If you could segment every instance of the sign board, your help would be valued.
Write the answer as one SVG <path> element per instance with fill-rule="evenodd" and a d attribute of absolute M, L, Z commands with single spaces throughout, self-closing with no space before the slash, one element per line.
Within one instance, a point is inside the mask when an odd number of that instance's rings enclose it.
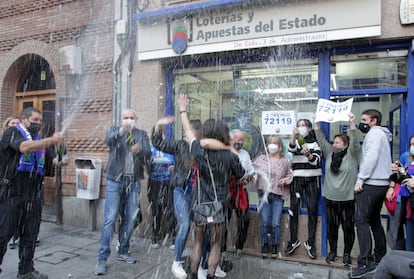
<path fill-rule="evenodd" d="M 329 123 L 341 121 L 348 121 L 349 119 L 348 113 L 351 112 L 353 100 L 353 97 L 343 102 L 335 102 L 325 99 L 319 99 L 318 101 L 316 113 L 315 122 L 329 122 Z"/>
<path fill-rule="evenodd" d="M 296 118 L 295 111 L 262 111 L 262 134 L 267 135 L 274 135 L 272 134 L 281 135 L 289 135 L 293 133 L 293 129 L 296 125 Z"/>
<path fill-rule="evenodd" d="M 414 22 L 414 0 L 401 0 L 400 5 L 400 21 L 402 25 L 413 24 Z"/>
<path fill-rule="evenodd" d="M 358 38 L 364 38 L 381 35 L 381 0 L 343 0 L 339 1 L 325 0 L 318 1 L 276 1 L 268 5 L 249 5 L 221 12 L 212 12 L 194 11 L 193 15 L 180 18 L 168 19 L 168 14 L 161 18 L 144 18 L 138 21 L 138 60 L 144 60 L 195 54 L 208 53 L 285 45 L 300 44 Z"/>

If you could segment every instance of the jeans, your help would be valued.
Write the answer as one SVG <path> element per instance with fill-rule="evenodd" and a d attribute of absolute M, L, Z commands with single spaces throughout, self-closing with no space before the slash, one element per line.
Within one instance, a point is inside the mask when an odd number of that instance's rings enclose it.
<path fill-rule="evenodd" d="M 376 279 L 391 279 L 398 278 L 403 279 L 414 278 L 414 269 L 410 269 L 410 263 L 414 262 L 414 253 L 406 251 L 396 250 L 391 250 L 390 253 L 386 254 L 380 262 L 373 278 Z"/>
<path fill-rule="evenodd" d="M 355 216 L 357 231 L 358 241 L 360 249 L 360 253 L 358 257 L 358 266 L 368 265 L 374 263 L 379 263 L 382 258 L 386 253 L 386 239 L 380 216 L 383 202 L 385 196 L 388 188 L 387 186 L 377 186 L 365 184 L 363 186 L 364 190 L 355 194 Z M 375 245 L 374 252 L 374 258 L 372 255 L 372 242 L 371 231 L 374 238 Z"/>
<path fill-rule="evenodd" d="M 173 195 L 174 201 L 174 206 L 177 222 L 178 220 L 178 232 L 175 239 L 174 260 L 176 261 L 180 261 L 186 243 L 190 228 L 190 217 L 191 207 L 192 191 L 185 190 L 188 188 L 179 187 L 175 187 Z"/>
<path fill-rule="evenodd" d="M 138 180 L 134 182 L 134 177 L 123 176 L 119 182 L 107 180 L 106 195 L 106 199 L 104 213 L 104 223 L 101 232 L 100 246 L 98 260 L 107 260 L 110 254 L 110 247 L 115 226 L 118 217 L 119 209 L 123 211 L 124 220 L 120 229 L 120 244 L 118 252 L 120 254 L 124 254 L 128 253 L 130 243 L 130 239 L 134 229 L 134 224 L 138 213 L 141 182 Z M 121 198 L 125 200 L 124 208 L 119 208 Z"/>
<path fill-rule="evenodd" d="M 261 228 L 262 240 L 263 244 L 271 244 L 275 245 L 279 244 L 281 229 L 280 225 L 281 223 L 281 217 L 284 201 L 280 196 L 269 192 L 268 198 L 268 202 L 263 203 L 263 205 L 260 211 L 261 217 Z M 261 200 L 263 197 L 263 192 L 259 190 L 259 196 Z M 268 234 L 270 233 L 270 240 Z"/>

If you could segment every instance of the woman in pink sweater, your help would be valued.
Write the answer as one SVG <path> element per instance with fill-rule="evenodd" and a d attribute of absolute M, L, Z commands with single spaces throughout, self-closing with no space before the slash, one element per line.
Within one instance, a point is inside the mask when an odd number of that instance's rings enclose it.
<path fill-rule="evenodd" d="M 261 155 L 254 160 L 253 165 L 257 174 L 257 179 L 258 191 L 260 202 L 261 225 L 262 243 L 262 257 L 266 257 L 271 252 L 271 258 L 277 258 L 281 229 L 280 225 L 281 221 L 281 217 L 284 201 L 288 199 L 290 195 L 290 184 L 293 180 L 293 176 L 291 170 L 291 163 L 284 155 L 284 148 L 282 140 L 278 137 L 273 135 L 268 137 L 266 144 L 266 153 Z"/>

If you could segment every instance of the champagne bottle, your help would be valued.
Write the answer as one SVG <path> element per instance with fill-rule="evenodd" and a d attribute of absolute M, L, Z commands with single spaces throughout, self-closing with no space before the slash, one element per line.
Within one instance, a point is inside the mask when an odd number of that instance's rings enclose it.
<path fill-rule="evenodd" d="M 301 134 L 297 134 L 297 139 L 300 146 L 302 148 L 308 149 L 307 144 L 305 139 Z"/>
<path fill-rule="evenodd" d="M 297 137 L 298 142 L 300 146 L 301 146 L 306 143 L 305 139 L 304 138 L 301 134 L 298 134 Z"/>
<path fill-rule="evenodd" d="M 64 159 L 63 158 L 67 153 L 67 149 L 65 144 L 59 144 L 57 147 L 58 162 L 60 162 Z"/>

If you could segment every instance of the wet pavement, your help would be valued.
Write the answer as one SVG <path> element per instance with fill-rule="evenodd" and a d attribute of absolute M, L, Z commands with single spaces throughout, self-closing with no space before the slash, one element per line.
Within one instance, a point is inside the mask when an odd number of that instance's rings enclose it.
<path fill-rule="evenodd" d="M 77 278 L 125 278 L 129 279 L 136 278 L 174 278 L 170 270 L 173 259 L 173 251 L 166 246 L 162 246 L 158 249 L 150 248 L 151 240 L 133 237 L 130 250 L 132 254 L 138 257 L 138 262 L 134 264 L 128 264 L 116 260 L 116 253 L 115 246 L 117 237 L 114 233 L 113 250 L 108 262 L 107 274 L 100 276 L 94 275 L 94 269 L 97 259 L 100 231 L 90 231 L 86 228 L 59 226 L 53 223 L 43 222 L 40 231 L 40 244 L 35 251 L 35 268 L 41 272 L 48 274 L 50 279 Z M 266 279 L 275 278 L 292 279 L 296 278 L 319 279 L 323 278 L 338 279 L 348 278 L 348 269 L 341 266 L 339 259 L 337 264 L 331 265 L 323 264 L 325 259 L 320 259 L 310 262 L 296 262 L 282 258 L 276 260 L 259 258 L 254 256 L 243 255 L 241 259 L 232 259 L 234 265 L 232 270 L 228 272 L 227 278 L 233 279 L 248 278 Z M 0 275 L 0 278 L 16 278 L 18 261 L 18 249 L 12 250 L 8 249 L 2 267 L 3 271 Z M 189 252 L 189 248 L 185 252 Z"/>

